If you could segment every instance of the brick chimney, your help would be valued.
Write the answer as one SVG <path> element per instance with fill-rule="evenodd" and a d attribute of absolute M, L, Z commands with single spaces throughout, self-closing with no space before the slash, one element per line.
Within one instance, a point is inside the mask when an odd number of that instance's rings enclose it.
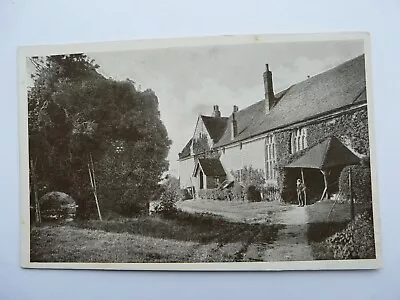
<path fill-rule="evenodd" d="M 266 65 L 266 70 L 263 75 L 264 82 L 265 98 L 265 113 L 268 114 L 270 110 L 274 105 L 275 103 L 275 99 L 273 87 L 272 73 L 269 69 L 269 65 L 267 63 Z"/>
<path fill-rule="evenodd" d="M 236 113 L 238 112 L 238 106 L 234 105 L 233 108 L 231 124 L 231 139 L 233 140 L 237 135 L 238 128 L 237 127 Z"/>
<path fill-rule="evenodd" d="M 212 116 L 215 117 L 221 117 L 221 113 L 219 109 L 219 106 L 218 105 L 214 105 L 213 108 L 213 112 Z"/>

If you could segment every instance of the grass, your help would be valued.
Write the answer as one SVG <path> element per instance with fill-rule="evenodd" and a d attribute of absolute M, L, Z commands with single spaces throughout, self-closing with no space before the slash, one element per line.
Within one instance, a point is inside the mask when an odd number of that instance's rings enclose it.
<path fill-rule="evenodd" d="M 260 253 L 252 255 L 253 259 L 261 258 L 264 249 L 276 239 L 279 229 L 283 228 L 283 225 L 260 224 L 249 224 L 227 221 L 220 217 L 209 215 L 192 214 L 180 212 L 172 220 L 158 217 L 145 217 L 133 219 L 122 219 L 118 220 L 78 222 L 68 225 L 34 227 L 31 232 L 31 262 L 38 262 L 180 262 L 249 261 L 246 254 L 251 245 L 256 245 Z"/>
<path fill-rule="evenodd" d="M 309 243 L 316 242 L 322 242 L 328 237 L 339 231 L 343 230 L 351 220 L 350 209 L 350 205 L 347 203 L 336 203 L 336 204 L 332 201 L 322 201 L 306 207 L 308 218 L 309 225 L 308 227 L 307 236 Z"/>
<path fill-rule="evenodd" d="M 252 224 L 255 223 L 276 223 L 275 215 L 279 214 L 291 208 L 289 206 L 274 202 L 258 202 L 254 203 L 227 201 L 212 201 L 195 199 L 197 200 L 189 200 L 178 203 L 178 207 L 183 210 L 192 213 L 203 213 L 216 215 L 233 222 L 244 222 Z"/>
<path fill-rule="evenodd" d="M 343 231 L 351 221 L 350 204 L 348 203 L 334 203 L 333 201 L 325 200 L 306 207 L 309 225 L 308 224 L 307 236 L 308 242 L 311 246 L 314 258 L 317 259 L 334 259 L 333 252 L 326 248 L 324 241 L 328 238 L 336 233 Z M 355 213 L 356 215 L 364 211 L 369 206 L 365 204 L 355 204 Z"/>
<path fill-rule="evenodd" d="M 186 212 L 181 211 L 170 217 L 151 216 L 100 221 L 96 220 L 76 222 L 62 225 L 48 224 L 38 227 L 31 227 L 31 262 L 108 262 L 123 263 L 146 262 L 204 262 L 277 261 L 288 256 L 292 261 L 303 257 L 302 249 L 311 245 L 312 256 L 316 259 L 332 259 L 332 255 L 323 244 L 326 238 L 344 229 L 350 220 L 350 204 L 338 203 L 332 207 L 333 201 L 323 201 L 301 208 L 269 202 L 253 203 L 214 201 L 185 201 L 179 204 Z M 304 208 L 308 217 L 303 220 L 301 216 Z M 356 213 L 363 211 L 363 206 L 356 206 Z"/>

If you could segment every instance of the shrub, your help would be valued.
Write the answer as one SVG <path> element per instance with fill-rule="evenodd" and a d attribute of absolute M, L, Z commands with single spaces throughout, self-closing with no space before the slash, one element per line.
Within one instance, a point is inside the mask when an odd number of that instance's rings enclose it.
<path fill-rule="evenodd" d="M 179 180 L 173 177 L 169 177 L 162 185 L 162 190 L 159 201 L 154 207 L 154 211 L 159 214 L 166 215 L 171 215 L 176 213 L 175 202 L 182 200 L 183 193 L 179 187 Z"/>
<path fill-rule="evenodd" d="M 280 200 L 280 196 L 278 186 L 275 184 L 266 184 L 265 187 L 262 192 L 263 195 L 262 198 L 265 201 L 271 201 Z"/>
<path fill-rule="evenodd" d="M 280 199 L 286 203 L 297 203 L 296 181 L 297 178 L 296 173 L 291 170 L 286 169 L 284 168 L 279 169 L 278 184 L 277 188 L 279 192 Z"/>
<path fill-rule="evenodd" d="M 265 175 L 263 170 L 253 168 L 252 166 L 246 166 L 240 171 L 232 172 L 232 174 L 235 178 L 237 185 L 232 190 L 233 198 L 236 200 L 246 200 L 252 202 L 256 202 L 264 200 L 275 200 L 278 195 L 278 190 L 276 185 L 265 185 Z M 241 183 L 239 186 L 239 182 Z"/>
<path fill-rule="evenodd" d="M 181 189 L 180 193 L 181 195 L 181 200 L 186 200 L 193 199 L 193 197 L 189 191 L 188 189 Z"/>
<path fill-rule="evenodd" d="M 148 210 L 148 205 L 147 201 L 143 201 L 142 199 L 136 201 L 132 201 L 132 199 L 138 198 L 137 197 L 139 192 L 135 189 L 129 189 L 124 192 L 120 198 L 116 200 L 116 206 L 114 210 L 116 213 L 122 215 L 120 216 L 130 217 L 137 216 L 145 214 L 147 214 Z"/>
<path fill-rule="evenodd" d="M 216 189 L 207 189 L 199 190 L 198 192 L 198 196 L 200 199 L 209 200 L 229 200 L 228 190 L 222 190 L 218 188 L 214 188 Z"/>
<path fill-rule="evenodd" d="M 246 200 L 250 202 L 260 202 L 261 200 L 261 194 L 259 189 L 257 189 L 257 187 L 253 185 L 250 185 L 246 187 Z"/>
<path fill-rule="evenodd" d="M 245 190 L 241 184 L 237 182 L 234 182 L 233 186 L 231 189 L 231 194 L 232 200 L 237 201 L 244 201 L 245 199 Z"/>
<path fill-rule="evenodd" d="M 323 242 L 313 246 L 319 251 L 315 253 L 316 259 L 371 259 L 376 257 L 373 223 L 372 209 L 368 209 L 363 213 L 358 215 L 344 230 L 333 235 Z"/>
<path fill-rule="evenodd" d="M 341 198 L 348 199 L 350 194 L 349 185 L 349 170 L 351 170 L 352 188 L 353 196 L 356 202 L 361 203 L 372 203 L 371 177 L 371 172 L 369 166 L 358 165 L 356 166 L 349 166 L 344 168 L 340 175 L 339 182 L 339 191 Z"/>
<path fill-rule="evenodd" d="M 76 212 L 76 204 L 74 200 L 68 195 L 64 193 L 60 192 L 51 192 L 46 194 L 39 199 L 41 213 L 41 217 L 42 221 L 48 221 L 63 220 L 71 219 L 75 218 Z"/>

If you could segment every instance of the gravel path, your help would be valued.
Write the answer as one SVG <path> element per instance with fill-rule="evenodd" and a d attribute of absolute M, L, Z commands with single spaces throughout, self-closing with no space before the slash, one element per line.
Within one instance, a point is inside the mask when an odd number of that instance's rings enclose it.
<path fill-rule="evenodd" d="M 191 200 L 179 203 L 178 208 L 191 213 L 210 213 L 219 215 L 230 221 L 248 223 L 277 224 L 284 225 L 284 228 L 279 230 L 277 240 L 271 244 L 250 244 L 242 259 L 248 259 L 256 261 L 308 261 L 313 259 L 310 245 L 308 244 L 307 237 L 308 220 L 306 208 L 293 205 L 285 205 L 275 202 L 268 202 L 250 203 L 219 201 Z"/>
<path fill-rule="evenodd" d="M 277 218 L 276 222 L 285 225 L 285 228 L 279 231 L 277 240 L 273 243 L 271 248 L 266 250 L 263 257 L 263 261 L 308 261 L 313 259 L 310 245 L 308 244 L 307 237 L 307 227 L 308 219 L 305 207 L 297 207 L 297 206 L 292 209 L 284 212 L 280 215 L 276 216 Z"/>

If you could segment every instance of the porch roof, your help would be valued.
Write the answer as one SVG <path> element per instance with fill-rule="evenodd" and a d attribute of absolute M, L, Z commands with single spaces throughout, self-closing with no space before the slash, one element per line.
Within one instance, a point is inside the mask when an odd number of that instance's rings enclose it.
<path fill-rule="evenodd" d="M 360 158 L 358 157 L 335 137 L 334 136 L 330 136 L 319 143 L 305 150 L 305 151 L 301 156 L 285 166 L 287 168 L 310 168 L 323 170 L 337 166 L 355 165 L 360 163 Z"/>
<path fill-rule="evenodd" d="M 195 168 L 193 173 L 195 176 L 199 167 L 200 166 L 206 176 L 226 176 L 226 173 L 219 159 L 213 158 L 201 158 L 200 160 L 199 158 Z"/>

